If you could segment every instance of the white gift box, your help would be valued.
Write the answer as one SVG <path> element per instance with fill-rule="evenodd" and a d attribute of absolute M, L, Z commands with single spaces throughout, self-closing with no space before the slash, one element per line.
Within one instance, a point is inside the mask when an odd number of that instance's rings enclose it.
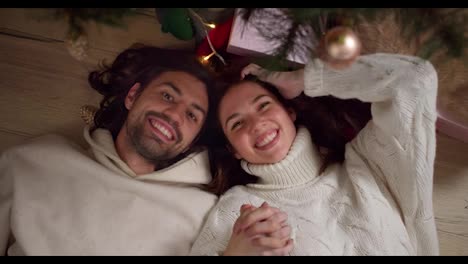
<path fill-rule="evenodd" d="M 282 14 L 281 8 L 267 8 L 268 12 L 267 17 L 260 17 L 254 13 L 247 24 L 240 16 L 240 9 L 236 10 L 231 31 L 229 42 L 227 48 L 227 52 L 238 55 L 256 57 L 268 55 L 272 55 L 274 51 L 281 43 L 277 40 L 269 40 L 262 36 L 255 26 L 255 23 L 270 23 L 264 27 L 267 30 L 272 30 L 268 33 L 282 34 L 286 34 L 291 26 L 290 21 L 286 20 L 286 16 Z M 315 41 L 314 34 L 312 34 L 311 28 L 302 27 L 301 29 L 302 36 L 296 38 L 295 43 L 299 43 L 295 47 L 295 51 L 288 53 L 287 60 L 294 63 L 305 64 L 309 61 L 310 55 L 309 49 L 314 45 Z M 280 18 L 275 20 L 273 17 Z"/>

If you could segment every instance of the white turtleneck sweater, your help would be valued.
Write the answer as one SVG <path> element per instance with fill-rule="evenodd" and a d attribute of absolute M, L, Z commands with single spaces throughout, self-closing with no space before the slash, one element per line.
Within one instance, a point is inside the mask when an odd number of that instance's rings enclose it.
<path fill-rule="evenodd" d="M 252 164 L 242 161 L 242 167 L 249 173 L 259 177 L 258 183 L 234 187 L 223 195 L 210 214 L 191 252 L 194 255 L 215 255 L 224 252 L 230 238 L 232 227 L 239 215 L 241 204 L 252 204 L 259 207 L 264 201 L 286 212 L 293 232 L 294 248 L 290 255 L 435 255 L 439 253 L 437 236 L 433 212 L 432 197 L 433 168 L 435 149 L 435 134 L 437 79 L 436 72 L 430 63 L 414 57 L 385 54 L 375 54 L 361 57 L 351 67 L 340 71 L 332 70 L 316 59 L 305 67 L 305 94 L 312 96 L 332 95 L 341 98 L 355 98 L 372 103 L 372 119 L 353 141 L 346 145 L 345 163 L 329 166 L 322 174 L 318 175 L 321 160 L 307 130 L 301 127 L 289 152 L 283 160 L 275 164 Z"/>
<path fill-rule="evenodd" d="M 187 255 L 209 211 L 216 202 L 216 196 L 201 190 L 198 185 L 208 183 L 211 179 L 206 151 L 192 155 L 167 168 L 149 174 L 137 176 L 117 154 L 111 134 L 108 130 L 98 129 L 91 134 L 85 127 L 84 135 L 91 148 L 89 153 L 62 137 L 51 135 L 39 138 L 27 144 L 15 147 L 3 153 L 0 157 L 0 255 Z"/>

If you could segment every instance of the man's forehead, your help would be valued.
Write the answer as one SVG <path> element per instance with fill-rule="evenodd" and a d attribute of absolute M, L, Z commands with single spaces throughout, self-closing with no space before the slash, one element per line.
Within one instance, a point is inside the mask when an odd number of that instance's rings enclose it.
<path fill-rule="evenodd" d="M 205 84 L 195 76 L 189 73 L 178 71 L 170 71 L 168 72 L 164 72 L 162 73 L 151 81 L 151 84 L 155 84 L 170 83 L 174 84 L 176 87 L 182 90 L 197 90 L 192 88 L 193 87 L 202 88 L 206 94 Z"/>

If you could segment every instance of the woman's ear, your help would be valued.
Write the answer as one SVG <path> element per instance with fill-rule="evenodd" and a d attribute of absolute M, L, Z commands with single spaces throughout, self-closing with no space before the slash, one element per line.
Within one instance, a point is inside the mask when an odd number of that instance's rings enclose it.
<path fill-rule="evenodd" d="M 288 113 L 292 121 L 295 122 L 297 117 L 296 114 L 296 113 L 293 108 L 289 107 L 287 110 Z"/>
<path fill-rule="evenodd" d="M 137 97 L 139 89 L 140 89 L 140 83 L 135 83 L 129 90 L 125 99 L 125 107 L 129 110 L 131 109 Z"/>

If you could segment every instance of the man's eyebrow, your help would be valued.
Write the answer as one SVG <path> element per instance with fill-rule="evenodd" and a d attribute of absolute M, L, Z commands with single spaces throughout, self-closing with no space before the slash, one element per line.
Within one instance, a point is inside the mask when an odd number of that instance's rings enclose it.
<path fill-rule="evenodd" d="M 199 105 L 195 103 L 192 103 L 191 106 L 197 110 L 199 111 L 205 116 L 207 115 L 205 110 Z"/>
<path fill-rule="evenodd" d="M 182 93 L 180 89 L 172 83 L 170 82 L 164 82 L 163 85 L 166 85 L 172 88 L 176 94 L 177 93 L 180 97 L 182 94 Z"/>

